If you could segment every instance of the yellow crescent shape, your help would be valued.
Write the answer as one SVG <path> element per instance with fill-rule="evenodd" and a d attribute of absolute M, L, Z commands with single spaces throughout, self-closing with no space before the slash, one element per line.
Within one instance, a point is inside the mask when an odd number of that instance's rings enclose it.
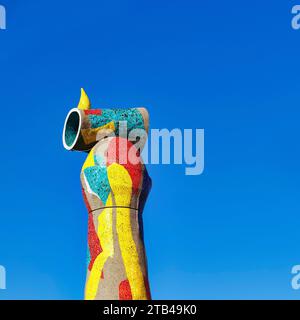
<path fill-rule="evenodd" d="M 81 90 L 81 95 L 79 103 L 77 108 L 81 110 L 89 110 L 91 108 L 91 104 L 89 99 L 84 89 L 82 87 Z"/>

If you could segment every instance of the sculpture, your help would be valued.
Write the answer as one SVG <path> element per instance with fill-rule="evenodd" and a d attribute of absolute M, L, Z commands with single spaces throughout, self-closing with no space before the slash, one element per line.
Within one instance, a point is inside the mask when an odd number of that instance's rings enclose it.
<path fill-rule="evenodd" d="M 141 158 L 140 153 L 147 137 L 149 123 L 147 110 L 143 108 L 123 109 L 93 109 L 85 92 L 82 88 L 79 106 L 71 110 L 66 118 L 63 133 L 63 145 L 68 150 L 89 152 L 81 171 L 81 181 L 83 197 L 88 211 L 88 261 L 85 291 L 85 300 L 141 300 L 151 299 L 148 278 L 147 264 L 143 236 L 143 227 L 142 214 L 147 197 L 151 187 L 151 180 Z M 136 130 L 143 134 L 136 134 Z"/>

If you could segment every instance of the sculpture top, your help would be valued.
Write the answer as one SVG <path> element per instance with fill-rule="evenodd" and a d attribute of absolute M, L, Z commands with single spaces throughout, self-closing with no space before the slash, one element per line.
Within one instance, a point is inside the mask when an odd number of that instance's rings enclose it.
<path fill-rule="evenodd" d="M 148 132 L 149 120 L 148 112 L 145 108 L 115 109 L 92 109 L 90 101 L 84 90 L 81 88 L 81 97 L 77 108 L 71 109 L 66 118 L 63 133 L 63 145 L 67 150 L 86 151 L 90 151 L 96 143 L 105 137 L 114 136 L 126 135 L 126 138 L 133 143 L 140 141 L 139 148 L 143 147 Z M 126 123 L 126 127 L 122 128 L 121 126 L 122 122 Z M 135 130 L 137 134 L 130 134 Z M 140 139 L 136 140 L 137 136 Z"/>

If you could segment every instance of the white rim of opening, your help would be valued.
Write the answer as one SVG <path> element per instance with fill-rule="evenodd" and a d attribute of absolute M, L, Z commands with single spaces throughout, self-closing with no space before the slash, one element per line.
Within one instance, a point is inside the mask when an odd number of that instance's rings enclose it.
<path fill-rule="evenodd" d="M 68 150 L 72 150 L 75 145 L 77 142 L 79 135 L 81 131 L 82 122 L 82 118 L 81 113 L 78 108 L 74 108 L 70 110 L 65 120 L 64 126 L 62 139 L 63 141 L 64 148 Z M 70 116 L 70 115 L 75 112 L 79 115 L 79 122 L 78 129 L 76 135 L 76 136 L 72 145 L 70 146 L 67 145 L 65 140 L 66 126 Z"/>

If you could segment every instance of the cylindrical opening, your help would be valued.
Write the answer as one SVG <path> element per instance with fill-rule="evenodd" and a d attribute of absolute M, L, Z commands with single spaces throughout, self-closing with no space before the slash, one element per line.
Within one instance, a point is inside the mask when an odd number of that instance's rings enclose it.
<path fill-rule="evenodd" d="M 63 135 L 63 144 L 66 149 L 69 150 L 73 149 L 78 139 L 80 133 L 81 127 L 81 115 L 78 109 L 76 108 L 75 108 L 71 110 L 70 111 L 66 118 L 64 126 Z"/>

